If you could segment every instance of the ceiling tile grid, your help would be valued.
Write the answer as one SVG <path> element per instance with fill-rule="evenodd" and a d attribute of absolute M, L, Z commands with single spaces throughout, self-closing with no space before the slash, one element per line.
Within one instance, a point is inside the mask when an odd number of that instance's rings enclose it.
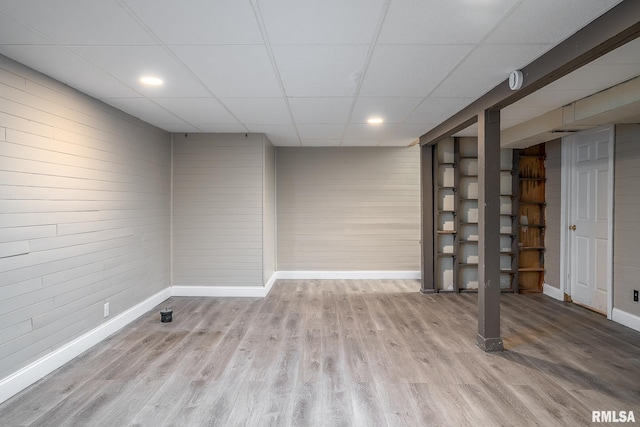
<path fill-rule="evenodd" d="M 263 132 L 277 146 L 405 146 L 507 78 L 510 71 L 521 68 L 619 2 L 615 0 L 313 0 L 252 0 L 238 1 L 214 0 L 32 0 L 24 1 L 0 0 L 0 54 L 10 57 L 169 132 Z M 505 124 L 516 124 L 640 74 L 640 43 L 632 43 L 505 109 Z M 161 87 L 146 87 L 138 81 L 143 74 L 151 74 L 165 81 Z M 380 117 L 384 123 L 372 126 L 367 119 Z"/>

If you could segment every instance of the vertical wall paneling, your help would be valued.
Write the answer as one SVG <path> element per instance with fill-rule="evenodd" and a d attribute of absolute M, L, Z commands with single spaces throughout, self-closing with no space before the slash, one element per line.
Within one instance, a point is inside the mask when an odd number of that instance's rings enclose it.
<path fill-rule="evenodd" d="M 545 143 L 546 160 L 545 165 L 546 173 L 545 198 L 546 204 L 545 219 L 547 232 L 544 240 L 545 250 L 545 286 L 552 286 L 558 289 L 559 293 L 561 277 L 560 269 L 561 249 L 561 169 L 562 162 L 561 155 L 562 151 L 561 140 L 559 139 Z"/>
<path fill-rule="evenodd" d="M 170 250 L 170 135 L 4 57 L 0 57 L 0 379 L 57 349 L 170 286 L 169 258 Z M 103 316 L 103 307 L 108 301 L 111 313 L 106 320 Z"/>
<path fill-rule="evenodd" d="M 264 135 L 263 150 L 264 155 L 263 166 L 263 233 L 263 282 L 267 283 L 275 272 L 276 264 L 275 242 L 276 234 L 275 224 L 276 218 L 276 189 L 275 148 L 268 139 Z"/>
<path fill-rule="evenodd" d="M 638 262 L 640 258 L 640 197 L 637 192 L 640 187 L 640 124 L 620 124 L 615 126 L 615 159 L 614 170 L 615 178 L 614 201 L 613 277 L 614 295 L 614 309 L 636 316 L 635 330 L 640 324 L 640 302 L 633 302 L 633 290 L 640 290 L 640 266 Z"/>
<path fill-rule="evenodd" d="M 266 151 L 264 134 L 174 134 L 174 202 L 173 211 L 174 249 L 174 286 L 235 287 L 263 285 L 264 221 L 263 201 L 267 192 L 263 186 L 265 171 L 262 167 Z"/>
<path fill-rule="evenodd" d="M 418 147 L 380 148 L 349 147 L 331 148 L 299 148 L 277 147 L 277 237 L 278 271 L 420 271 L 420 153 Z"/>

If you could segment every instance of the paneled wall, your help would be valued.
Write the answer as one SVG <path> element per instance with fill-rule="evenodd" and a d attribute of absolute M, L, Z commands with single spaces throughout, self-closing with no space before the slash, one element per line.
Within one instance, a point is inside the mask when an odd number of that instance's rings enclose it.
<path fill-rule="evenodd" d="M 265 135 L 264 150 L 264 160 L 263 165 L 264 169 L 263 178 L 264 185 L 263 186 L 263 280 L 266 284 L 276 271 L 276 247 L 275 243 L 276 235 L 276 181 L 275 148 L 268 140 Z"/>
<path fill-rule="evenodd" d="M 561 156 L 562 151 L 561 146 L 561 140 L 559 139 L 545 143 L 546 163 L 545 162 L 546 173 L 545 194 L 546 208 L 545 212 L 546 220 L 545 247 L 545 284 L 559 288 L 561 280 L 560 273 L 561 246 L 560 242 L 561 232 Z"/>
<path fill-rule="evenodd" d="M 169 286 L 170 135 L 156 129 L 12 61 L 0 56 L 0 379 L 103 323 L 103 305 L 109 302 L 111 318 Z"/>
<path fill-rule="evenodd" d="M 273 185 L 264 186 L 265 177 L 271 180 L 273 168 L 264 168 L 265 157 L 269 156 L 270 144 L 263 134 L 174 134 L 174 175 L 173 270 L 174 286 L 260 286 L 264 284 L 263 274 L 264 246 L 274 245 L 263 240 L 272 236 L 273 231 L 263 229 L 263 220 L 273 218 L 273 201 L 263 210 L 264 199 L 274 198 Z"/>
<path fill-rule="evenodd" d="M 634 124 L 615 125 L 615 179 L 614 202 L 614 264 L 613 268 L 614 298 L 614 307 L 625 312 L 635 315 L 640 317 L 640 303 L 633 301 L 633 289 L 640 289 L 640 266 L 638 261 L 640 257 L 640 198 L 638 190 L 640 186 L 640 125 Z"/>
<path fill-rule="evenodd" d="M 278 271 L 313 271 L 420 270 L 420 200 L 419 151 L 418 147 L 406 148 L 299 148 L 277 147 L 277 229 Z"/>

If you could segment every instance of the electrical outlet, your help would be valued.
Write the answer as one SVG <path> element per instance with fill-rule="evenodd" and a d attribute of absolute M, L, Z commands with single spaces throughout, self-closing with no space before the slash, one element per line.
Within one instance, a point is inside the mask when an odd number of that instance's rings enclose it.
<path fill-rule="evenodd" d="M 103 315 L 105 318 L 109 316 L 109 304 L 108 302 L 104 304 L 104 311 Z"/>
<path fill-rule="evenodd" d="M 633 290 L 633 301 L 635 302 L 639 302 L 639 291 L 637 290 Z"/>

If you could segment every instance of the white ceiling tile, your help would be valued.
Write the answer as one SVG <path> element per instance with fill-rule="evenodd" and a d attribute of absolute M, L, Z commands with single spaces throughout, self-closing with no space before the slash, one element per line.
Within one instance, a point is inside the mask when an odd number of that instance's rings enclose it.
<path fill-rule="evenodd" d="M 509 128 L 525 122 L 531 118 L 523 119 L 502 119 L 501 117 L 500 125 L 500 129 L 502 130 L 507 129 Z"/>
<path fill-rule="evenodd" d="M 301 138 L 306 139 L 340 139 L 344 130 L 344 125 L 340 124 L 298 124 L 297 127 Z"/>
<path fill-rule="evenodd" d="M 300 46 L 274 46 L 273 50 L 287 96 L 292 97 L 334 97 L 353 96 L 358 83 L 358 79 L 362 72 L 368 49 L 368 45 L 356 45 L 342 46 L 338 45 L 326 46 L 308 45 Z"/>
<path fill-rule="evenodd" d="M 542 106 L 543 107 L 537 106 L 539 107 L 534 106 L 530 107 L 524 106 L 519 106 L 515 103 L 501 110 L 500 115 L 501 125 L 507 121 L 514 121 L 525 120 L 529 119 L 533 117 L 537 117 L 553 109 L 548 107 Z"/>
<path fill-rule="evenodd" d="M 109 104 L 155 126 L 162 127 L 161 124 L 175 124 L 183 122 L 174 115 L 148 99 L 144 98 L 108 98 L 103 100 Z"/>
<path fill-rule="evenodd" d="M 301 144 L 304 147 L 335 147 L 340 146 L 340 139 L 302 139 Z"/>
<path fill-rule="evenodd" d="M 418 107 L 406 120 L 407 123 L 429 123 L 440 122 L 445 120 L 465 107 L 474 101 L 476 98 L 447 98 L 427 97 Z"/>
<path fill-rule="evenodd" d="M 192 126 L 183 122 L 178 123 L 163 123 L 160 125 L 155 125 L 158 127 L 168 132 L 177 133 L 184 133 L 189 132 L 194 133 L 205 132 L 198 128 Z"/>
<path fill-rule="evenodd" d="M 636 64 L 640 63 L 640 38 L 637 38 L 616 49 L 597 59 L 593 63 L 594 65 L 609 64 L 627 64 L 632 63 Z"/>
<path fill-rule="evenodd" d="M 240 123 L 236 124 L 222 123 L 200 123 L 196 122 L 190 123 L 201 132 L 210 133 L 247 133 L 248 131 L 247 127 Z"/>
<path fill-rule="evenodd" d="M 211 98 L 152 98 L 155 102 L 184 120 L 190 123 L 211 124 L 217 123 L 224 124 L 238 124 L 238 120 L 231 114 L 224 107 L 217 99 Z"/>
<path fill-rule="evenodd" d="M 482 45 L 475 49 L 451 75 L 433 92 L 432 97 L 468 97 L 477 98 L 508 78 L 510 73 L 523 67 L 548 50 L 552 46 L 541 44 L 533 45 Z"/>
<path fill-rule="evenodd" d="M 186 2 L 171 0 L 124 0 L 125 4 L 166 44 L 263 44 L 263 39 L 250 1 L 227 1 L 193 0 Z"/>
<path fill-rule="evenodd" d="M 348 147 L 365 147 L 376 146 L 383 142 L 379 139 L 343 139 L 341 146 Z"/>
<path fill-rule="evenodd" d="M 428 95 L 451 71 L 470 50 L 472 46 L 464 45 L 436 46 L 378 45 L 375 49 L 360 92 L 360 96 L 384 96 L 423 97 Z"/>
<path fill-rule="evenodd" d="M 142 95 L 108 74 L 103 72 L 63 47 L 55 46 L 27 45 L 2 45 L 0 49 L 1 53 L 27 66 L 43 72 L 57 80 L 96 98 L 101 99 L 107 97 L 141 97 Z"/>
<path fill-rule="evenodd" d="M 409 139 L 416 139 L 423 135 L 439 123 L 429 124 L 420 124 L 404 123 L 395 126 L 386 133 L 386 140 Z"/>
<path fill-rule="evenodd" d="M 33 28 L 37 28 L 39 32 L 63 45 L 138 45 L 157 44 L 156 40 L 140 26 L 136 22 L 129 14 L 114 1 L 94 0 L 58 0 L 54 1 L 42 0 L 30 1 L 5 1 L 0 4 L 0 9 L 13 17 L 18 21 Z"/>
<path fill-rule="evenodd" d="M 454 135 L 452 136 L 465 137 L 477 137 L 478 135 L 478 127 L 476 122 L 468 127 L 460 131 Z"/>
<path fill-rule="evenodd" d="M 549 109 L 560 107 L 590 95 L 592 93 L 588 90 L 549 90 L 543 89 L 528 96 L 513 104 L 514 107 L 518 107 L 522 106 L 529 107 L 550 107 Z"/>
<path fill-rule="evenodd" d="M 596 64 L 576 70 L 569 76 L 571 77 L 563 81 L 557 81 L 544 88 L 545 91 L 566 90 L 587 90 L 591 92 L 598 92 L 623 82 L 640 75 L 640 62 L 636 63 Z M 636 53 L 640 56 L 640 51 Z"/>
<path fill-rule="evenodd" d="M 92 46 L 90 47 L 72 47 L 71 50 L 104 71 L 143 94 L 152 97 L 206 97 L 211 95 L 203 85 L 199 82 L 178 62 L 164 48 L 157 46 Z M 157 87 L 145 86 L 138 81 L 140 77 L 148 74 L 154 75 L 164 80 L 164 85 Z"/>
<path fill-rule="evenodd" d="M 258 0 L 259 8 L 271 44 L 348 44 L 371 43 L 383 5 L 383 0 L 324 0 L 302 1 L 278 0 Z"/>
<path fill-rule="evenodd" d="M 470 1 L 466 0 L 429 1 L 421 0 L 395 0 L 391 3 L 377 42 L 382 43 L 439 44 L 478 43 L 510 10 L 519 0 Z M 456 24 L 451 25 L 453 16 Z"/>
<path fill-rule="evenodd" d="M 423 98 L 405 98 L 383 97 L 371 98 L 359 97 L 356 103 L 351 116 L 351 123 L 367 123 L 368 118 L 377 117 L 382 118 L 385 123 L 396 123 L 403 120 L 413 111 Z"/>
<path fill-rule="evenodd" d="M 21 45 L 30 44 L 38 44 L 42 45 L 53 44 L 53 42 L 37 32 L 18 22 L 14 19 L 0 11 L 0 44 L 14 45 L 17 44 Z M 0 10 L 3 8 L 0 5 Z"/>
<path fill-rule="evenodd" d="M 243 123 L 262 124 L 288 124 L 292 122 L 284 98 L 257 98 L 253 99 L 247 98 L 233 98 L 223 100 L 224 105 Z"/>
<path fill-rule="evenodd" d="M 550 43 L 555 44 L 563 40 L 619 2 L 621 0 L 562 0 L 561 4 L 556 0 L 525 0 L 486 38 L 485 43 Z"/>
<path fill-rule="evenodd" d="M 283 95 L 265 46 L 237 45 L 227 45 L 225 46 L 170 46 L 171 50 L 198 76 L 217 97 L 274 97 Z"/>
<path fill-rule="evenodd" d="M 298 123 L 323 123 L 327 124 L 332 123 L 345 123 L 353 102 L 353 98 L 349 97 L 343 97 L 339 98 L 287 98 L 295 120 Z"/>
<path fill-rule="evenodd" d="M 372 139 L 380 141 L 386 137 L 390 129 L 391 129 L 396 125 L 388 124 L 350 124 L 347 129 L 344 136 L 345 139 Z"/>
<path fill-rule="evenodd" d="M 293 124 L 283 125 L 259 124 L 247 124 L 248 130 L 253 133 L 264 133 L 267 137 L 274 145 L 299 146 L 300 144 L 300 140 Z"/>
<path fill-rule="evenodd" d="M 415 142 L 417 138 L 408 138 L 406 139 L 402 139 L 388 140 L 382 141 L 379 145 L 379 146 L 384 147 L 384 146 L 389 147 L 409 147 L 411 144 Z"/>

